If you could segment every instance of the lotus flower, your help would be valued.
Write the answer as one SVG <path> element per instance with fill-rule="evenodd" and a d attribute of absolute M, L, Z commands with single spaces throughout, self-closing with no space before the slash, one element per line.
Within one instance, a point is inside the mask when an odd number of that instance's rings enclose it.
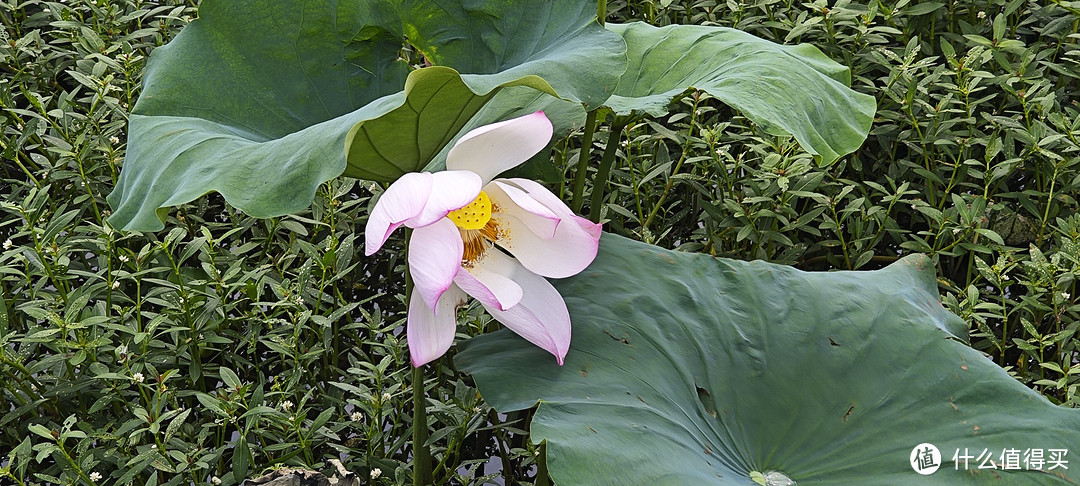
<path fill-rule="evenodd" d="M 530 342 L 553 354 L 561 365 L 570 345 L 570 318 L 562 297 L 545 278 L 563 278 L 579 273 L 596 257 L 601 227 L 575 214 L 557 197 L 537 182 L 526 179 L 496 179 L 497 174 L 522 164 L 546 146 L 554 129 L 542 111 L 526 116 L 480 127 L 465 134 L 448 152 L 445 171 L 433 173 L 407 173 L 387 188 L 370 214 L 365 231 L 366 255 L 375 254 L 394 230 L 403 225 L 414 229 L 408 247 L 408 265 L 415 283 L 408 310 L 407 339 L 414 368 L 441 357 L 453 343 L 457 318 L 456 310 L 470 296 L 478 300 L 493 317 Z"/>

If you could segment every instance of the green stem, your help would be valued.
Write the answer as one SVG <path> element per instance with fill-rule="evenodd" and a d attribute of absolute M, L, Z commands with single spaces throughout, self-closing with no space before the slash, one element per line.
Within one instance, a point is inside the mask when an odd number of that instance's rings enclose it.
<path fill-rule="evenodd" d="M 695 92 L 694 97 L 694 102 L 691 113 L 690 125 L 687 131 L 687 137 L 680 157 L 671 173 L 673 175 L 678 174 L 682 166 L 687 159 L 691 148 L 691 142 L 696 126 L 696 118 L 700 96 L 700 92 Z M 652 210 L 641 226 L 647 231 L 652 221 L 662 207 L 674 184 L 675 179 L 669 177 L 660 196 Z"/>
<path fill-rule="evenodd" d="M 426 404 L 423 366 L 413 368 L 411 378 L 413 409 L 412 434 L 413 474 L 413 486 L 420 486 L 433 484 L 430 451 L 427 446 L 428 433 L 426 413 Z M 411 302 L 411 294 L 413 290 L 413 283 L 411 273 L 406 265 L 406 277 L 405 302 Z M 405 234 L 406 242 L 411 241 L 412 229 L 408 229 Z"/>
<path fill-rule="evenodd" d="M 607 0 L 598 0 L 597 11 L 597 20 L 600 25 L 603 26 L 605 25 L 606 12 Z"/>
<path fill-rule="evenodd" d="M 412 436 L 414 469 L 413 480 L 413 486 L 421 486 L 434 483 L 431 479 L 430 452 L 425 444 L 428 437 L 426 414 L 426 400 L 424 394 L 424 376 L 423 367 L 415 367 L 412 371 L 413 403 L 413 432 Z"/>
<path fill-rule="evenodd" d="M 583 202 L 583 195 L 585 183 L 588 171 L 588 164 L 591 157 L 592 142 L 595 131 L 597 113 L 595 109 L 587 113 L 582 140 L 582 145 L 579 151 L 579 156 L 572 189 L 572 198 L 571 207 L 574 213 L 580 214 Z"/>
<path fill-rule="evenodd" d="M 1047 197 L 1047 204 L 1044 210 L 1037 238 L 1037 242 L 1041 243 L 1044 237 L 1046 226 L 1046 224 L 1053 199 L 1055 187 L 1059 166 L 1055 163 L 1054 172 L 1051 181 Z"/>
<path fill-rule="evenodd" d="M 594 222 L 599 222 L 601 213 L 601 209 L 606 191 L 606 186 L 614 161 L 616 157 L 616 153 L 625 123 L 616 120 L 611 126 L 606 148 L 595 178 L 592 190 L 590 204 L 590 220 Z"/>

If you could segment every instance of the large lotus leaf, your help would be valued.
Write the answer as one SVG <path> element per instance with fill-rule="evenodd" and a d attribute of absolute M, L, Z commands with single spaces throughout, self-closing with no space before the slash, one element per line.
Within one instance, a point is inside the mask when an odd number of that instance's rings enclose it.
<path fill-rule="evenodd" d="M 574 328 L 570 352 L 561 368 L 548 354 L 505 330 L 468 340 L 454 362 L 473 376 L 482 395 L 500 411 L 520 410 L 540 403 L 531 424 L 532 441 L 547 441 L 548 469 L 557 484 L 752 485 L 752 479 L 788 477 L 799 485 L 837 485 L 1076 484 L 1076 466 L 1045 471 L 1000 469 L 1002 453 L 1038 449 L 1048 458 L 1050 449 L 1080 450 L 1080 412 L 1054 406 L 961 341 L 965 323 L 940 305 L 932 262 L 924 256 L 909 256 L 879 271 L 811 273 L 765 262 L 742 262 L 671 251 L 604 234 L 598 258 L 583 274 L 555 283 L 568 304 Z M 913 449 L 921 443 L 935 444 L 943 456 L 940 470 L 924 478 L 908 463 Z M 964 467 L 963 455 L 982 456 L 985 449 L 1000 468 L 984 470 L 973 456 Z"/>
<path fill-rule="evenodd" d="M 352 177 L 391 182 L 405 173 L 420 170 L 453 139 L 465 134 L 462 130 L 475 114 L 504 87 L 529 87 L 536 95 L 559 99 L 548 83 L 540 77 L 531 75 L 491 87 L 473 88 L 468 85 L 470 81 L 479 80 L 485 84 L 491 76 L 479 75 L 461 75 L 453 69 L 444 67 L 430 67 L 413 72 L 406 82 L 407 101 L 399 107 L 374 119 L 361 121 L 352 127 L 345 139 L 348 163 L 344 174 Z"/>
<path fill-rule="evenodd" d="M 866 137 L 876 109 L 874 97 L 850 90 L 850 70 L 827 57 L 815 47 L 804 44 L 788 46 L 773 43 L 731 28 L 689 25 L 671 25 L 659 28 L 643 23 L 625 24 L 608 24 L 607 28 L 622 35 L 627 45 L 628 66 L 611 97 L 604 103 L 618 114 L 641 112 L 657 116 L 665 114 L 669 103 L 690 88 L 700 89 L 739 110 L 750 119 L 775 133 L 784 132 L 792 134 L 805 150 L 820 157 L 822 162 L 830 163 L 858 148 Z"/>
<path fill-rule="evenodd" d="M 407 170 L 420 170 L 499 87 L 521 84 L 556 93 L 569 100 L 595 104 L 607 98 L 614 87 L 614 77 L 625 68 L 625 46 L 619 36 L 598 26 L 577 0 L 549 0 L 488 2 L 484 9 L 434 8 L 432 2 L 345 0 L 203 0 L 198 17 L 167 45 L 154 50 L 144 75 L 144 89 L 130 119 L 127 158 L 116 190 L 108 197 L 115 211 L 110 220 L 116 226 L 132 229 L 160 229 L 164 208 L 184 203 L 210 191 L 219 191 L 230 203 L 257 217 L 298 211 L 310 203 L 319 184 L 349 170 L 348 174 L 388 181 Z M 441 69 L 411 73 L 400 55 L 406 42 L 412 42 L 431 60 L 464 73 L 460 78 Z M 491 18 L 516 17 L 519 9 L 550 13 L 542 21 L 513 25 Z M 350 131 L 362 121 L 362 144 L 346 147 Z M 404 94 L 407 74 L 411 97 Z M 404 140 L 403 133 L 415 134 L 415 140 Z"/>

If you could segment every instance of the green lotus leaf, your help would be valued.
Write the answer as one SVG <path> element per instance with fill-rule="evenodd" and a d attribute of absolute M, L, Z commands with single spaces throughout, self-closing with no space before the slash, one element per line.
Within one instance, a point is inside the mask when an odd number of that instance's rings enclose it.
<path fill-rule="evenodd" d="M 595 104 L 607 99 L 625 65 L 625 46 L 619 36 L 595 24 L 592 11 L 573 0 L 550 0 L 486 2 L 482 7 L 446 6 L 424 1 L 203 0 L 198 17 L 167 45 L 154 50 L 144 74 L 144 89 L 130 117 L 127 155 L 116 190 L 109 195 L 114 226 L 130 229 L 160 230 L 166 208 L 188 202 L 210 191 L 220 192 L 229 203 L 258 218 L 295 212 L 309 205 L 319 184 L 343 173 L 384 181 L 423 167 L 501 87 L 529 86 L 578 103 Z M 411 72 L 400 53 L 409 45 L 423 55 L 421 62 L 439 67 Z M 529 22 L 514 13 L 523 8 L 530 10 Z"/>
<path fill-rule="evenodd" d="M 1074 463 L 1056 467 L 1023 460 L 1026 451 L 1040 450 L 1047 460 L 1052 449 L 1076 452 L 1080 446 L 1080 411 L 1054 406 L 964 343 L 965 323 L 942 307 L 938 297 L 933 263 L 925 256 L 910 256 L 878 271 L 810 273 L 770 263 L 736 261 L 665 250 L 611 235 L 603 235 L 599 257 L 581 274 L 555 283 L 567 303 L 574 326 L 570 351 L 561 367 L 546 353 L 506 330 L 477 337 L 463 343 L 454 363 L 471 374 L 484 398 L 502 413 L 539 404 L 530 426 L 531 441 L 546 441 L 548 471 L 557 484 L 751 485 L 756 484 L 840 485 L 1075 484 L 1080 478 Z M 927 442 L 940 451 L 939 470 L 922 477 L 910 462 L 912 451 Z M 985 453 L 999 468 L 991 469 L 977 458 Z"/>
<path fill-rule="evenodd" d="M 792 134 L 805 150 L 819 157 L 822 163 L 832 163 L 840 157 L 857 149 L 867 136 L 876 108 L 874 97 L 850 90 L 850 74 L 848 68 L 828 58 L 815 47 L 803 44 L 786 47 L 731 28 L 690 25 L 674 25 L 654 27 L 644 23 L 607 24 L 608 29 L 622 35 L 627 45 L 628 66 L 613 94 L 604 104 L 619 114 L 645 113 L 655 116 L 666 114 L 669 102 L 692 88 L 702 90 L 740 111 L 753 121 L 775 133 Z"/>
<path fill-rule="evenodd" d="M 376 118 L 358 122 L 349 131 L 345 140 L 348 163 L 343 175 L 379 181 L 392 181 L 406 173 L 420 170 L 453 140 L 464 134 L 463 128 L 484 105 L 495 96 L 500 88 L 512 86 L 529 87 L 538 92 L 537 96 L 558 96 L 545 80 L 537 76 L 529 75 L 495 86 L 474 88 L 469 86 L 469 81 L 485 81 L 492 76 L 480 75 L 461 75 L 453 69 L 444 67 L 429 67 L 412 72 L 405 84 L 406 102 L 397 108 Z"/>

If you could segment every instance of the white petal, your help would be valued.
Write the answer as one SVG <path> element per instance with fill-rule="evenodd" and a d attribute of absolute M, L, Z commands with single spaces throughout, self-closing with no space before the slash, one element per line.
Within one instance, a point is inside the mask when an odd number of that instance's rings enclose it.
<path fill-rule="evenodd" d="M 522 288 L 510 276 L 518 265 L 513 259 L 493 248 L 471 267 L 459 272 L 455 278 L 455 283 L 471 296 L 488 306 L 503 310 L 507 309 L 517 304 L 522 298 Z"/>
<path fill-rule="evenodd" d="M 450 170 L 469 170 L 480 175 L 485 185 L 499 174 L 526 161 L 545 147 L 551 139 L 553 131 L 551 123 L 541 111 L 525 116 L 477 128 L 467 133 L 457 141 L 447 154 L 446 167 Z"/>
<path fill-rule="evenodd" d="M 503 179 L 497 179 L 485 186 L 485 191 L 493 202 L 499 209 L 499 213 L 505 213 L 509 211 L 526 225 L 533 233 L 542 238 L 552 238 L 560 222 L 560 217 L 545 206 L 531 197 L 523 190 L 514 185 L 503 182 Z"/>
<path fill-rule="evenodd" d="M 560 366 L 568 350 L 571 338 L 571 327 L 569 314 L 562 297 L 553 286 L 542 277 L 531 272 L 517 263 L 509 276 L 522 287 L 523 297 L 517 305 L 504 310 L 496 308 L 479 299 L 490 314 L 501 323 L 530 342 L 554 354 Z"/>
<path fill-rule="evenodd" d="M 426 306 L 415 292 L 411 298 L 409 308 L 407 326 L 407 338 L 413 367 L 419 367 L 443 355 L 453 343 L 456 327 L 456 308 L 466 302 L 466 294 L 455 286 L 451 286 L 442 294 L 434 311 Z"/>
<path fill-rule="evenodd" d="M 594 260 L 598 250 L 600 226 L 577 216 L 557 197 L 538 183 L 523 179 L 498 179 L 487 187 L 496 185 L 508 195 L 518 195 L 508 200 L 499 202 L 500 208 L 499 220 L 504 233 L 497 243 L 511 253 L 529 270 L 543 276 L 553 278 L 564 278 L 581 272 Z M 557 215 L 559 222 L 552 234 L 539 231 L 537 221 L 548 218 L 537 214 L 533 206 L 541 206 L 550 214 Z"/>
<path fill-rule="evenodd" d="M 532 180 L 520 178 L 499 179 L 499 181 L 505 183 L 510 183 L 520 188 L 526 192 L 534 199 L 548 208 L 563 220 L 572 219 L 593 238 L 599 240 L 602 232 L 602 227 L 599 223 L 594 223 L 585 218 L 578 216 L 561 200 L 542 185 Z"/>
<path fill-rule="evenodd" d="M 392 232 L 406 221 L 422 213 L 430 196 L 434 179 L 431 173 L 414 172 L 405 174 L 396 181 L 383 193 L 369 215 L 365 230 L 365 254 L 369 256 L 378 251 Z"/>
<path fill-rule="evenodd" d="M 460 232 L 455 224 L 448 219 L 443 218 L 429 225 L 414 229 L 407 252 L 409 266 L 414 284 L 414 295 L 419 295 L 424 303 L 433 311 L 440 297 L 452 284 L 454 278 L 461 269 L 461 261 L 464 249 Z"/>
<path fill-rule="evenodd" d="M 405 222 L 407 226 L 415 228 L 428 225 L 444 217 L 450 212 L 465 206 L 472 202 L 480 193 L 482 185 L 480 176 L 470 171 L 453 171 L 449 170 L 432 173 L 432 186 L 429 197 L 422 211 L 417 215 Z"/>

